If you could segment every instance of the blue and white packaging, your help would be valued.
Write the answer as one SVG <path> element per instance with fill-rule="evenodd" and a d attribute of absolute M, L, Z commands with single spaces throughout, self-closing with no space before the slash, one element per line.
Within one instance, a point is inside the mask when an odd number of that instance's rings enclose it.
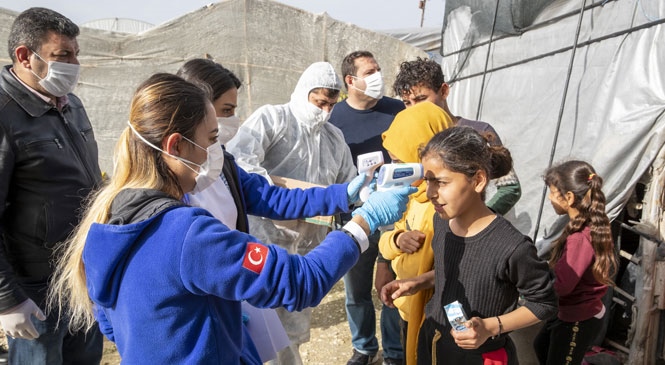
<path fill-rule="evenodd" d="M 462 306 L 457 300 L 451 303 L 444 306 L 445 311 L 449 322 L 453 328 L 457 331 L 461 331 L 468 330 L 464 323 L 468 322 Z"/>

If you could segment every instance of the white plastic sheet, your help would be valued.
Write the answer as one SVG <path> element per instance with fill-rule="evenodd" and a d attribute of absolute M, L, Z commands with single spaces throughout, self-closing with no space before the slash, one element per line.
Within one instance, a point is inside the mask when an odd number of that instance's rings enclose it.
<path fill-rule="evenodd" d="M 604 191 L 608 200 L 607 210 L 611 218 L 615 218 L 621 211 L 638 181 L 649 171 L 665 141 L 665 24 L 647 26 L 652 21 L 665 18 L 665 3 L 659 0 L 624 0 L 608 2 L 584 13 L 578 42 L 595 41 L 577 48 L 554 154 L 554 162 L 574 158 L 589 161 L 605 180 Z M 524 234 L 533 235 L 544 186 L 542 175 L 547 167 L 555 139 L 557 122 L 571 55 L 570 50 L 535 59 L 540 55 L 573 46 L 578 20 L 578 15 L 549 22 L 560 15 L 578 10 L 581 2 L 561 0 L 549 5 L 534 21 L 546 24 L 521 35 L 497 40 L 491 46 L 488 70 L 511 66 L 486 74 L 479 119 L 491 123 L 511 151 L 523 190 L 522 198 L 508 216 Z M 447 77 L 456 76 L 461 81 L 453 82 L 449 102 L 452 113 L 475 119 L 477 113 L 487 52 L 487 45 L 454 54 L 460 48 L 489 39 L 489 34 L 478 33 L 472 20 L 473 8 L 461 7 L 449 12 L 444 45 L 443 69 Z M 537 241 L 541 253 L 547 252 L 552 235 L 558 235 L 562 224 L 546 199 Z M 644 28 L 616 36 L 642 24 Z M 530 59 L 527 63 L 510 66 L 520 61 Z"/>

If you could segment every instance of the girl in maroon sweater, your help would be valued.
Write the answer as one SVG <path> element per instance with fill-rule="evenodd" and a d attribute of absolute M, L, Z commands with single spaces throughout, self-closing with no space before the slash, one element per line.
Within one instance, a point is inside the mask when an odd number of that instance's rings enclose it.
<path fill-rule="evenodd" d="M 591 165 L 585 162 L 572 160 L 562 163 L 547 170 L 544 179 L 550 191 L 549 198 L 556 213 L 560 215 L 568 214 L 570 219 L 562 234 L 553 244 L 550 264 L 556 276 L 555 289 L 559 297 L 559 312 L 557 318 L 548 322 L 536 338 L 534 346 L 541 365 L 580 364 L 594 337 L 601 329 L 603 316 L 606 312 L 602 299 L 607 290 L 607 286 L 613 284 L 611 279 L 617 268 L 617 262 L 610 230 L 610 222 L 605 212 L 606 199 L 602 191 L 602 178 L 598 176 Z"/>

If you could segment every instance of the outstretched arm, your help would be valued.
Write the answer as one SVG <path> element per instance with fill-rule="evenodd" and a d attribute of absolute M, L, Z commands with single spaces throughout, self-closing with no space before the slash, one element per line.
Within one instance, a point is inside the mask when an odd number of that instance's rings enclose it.
<path fill-rule="evenodd" d="M 380 296 L 383 303 L 390 307 L 395 307 L 393 301 L 399 297 L 412 295 L 421 290 L 433 288 L 435 280 L 434 270 L 433 270 L 412 278 L 400 280 L 395 280 L 383 286 Z"/>
<path fill-rule="evenodd" d="M 179 272 L 184 286 L 194 294 L 206 295 L 210 294 L 229 300 L 245 300 L 257 307 L 273 307 L 282 306 L 291 311 L 317 305 L 334 284 L 355 264 L 360 253 L 368 248 L 367 235 L 375 231 L 380 226 L 391 224 L 405 212 L 409 194 L 414 192 L 416 188 L 402 187 L 382 192 L 373 193 L 362 207 L 356 209 L 351 221 L 341 230 L 331 232 L 321 243 L 305 256 L 288 254 L 286 250 L 275 245 L 265 245 L 250 235 L 234 230 L 230 230 L 219 221 L 202 210 L 192 210 L 193 219 L 187 230 L 187 235 L 182 244 L 181 262 Z"/>
<path fill-rule="evenodd" d="M 291 189 L 270 184 L 263 176 L 246 172 L 238 166 L 238 177 L 240 182 L 248 213 L 254 215 L 278 220 L 291 219 L 297 219 L 316 216 L 326 216 L 349 211 L 349 202 L 347 188 L 348 184 L 334 184 L 327 187 L 323 187 L 312 184 L 301 182 L 303 187 L 312 186 L 306 189 L 296 188 Z M 281 177 L 271 176 L 276 183 L 287 183 L 297 181 L 292 179 L 286 179 Z"/>

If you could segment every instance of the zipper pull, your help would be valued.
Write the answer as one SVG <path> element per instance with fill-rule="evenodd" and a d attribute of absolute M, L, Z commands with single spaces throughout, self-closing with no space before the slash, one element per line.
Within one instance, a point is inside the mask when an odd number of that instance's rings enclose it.
<path fill-rule="evenodd" d="M 59 149 L 63 149 L 63 145 L 60 142 L 58 138 L 55 138 L 54 141 Z"/>

